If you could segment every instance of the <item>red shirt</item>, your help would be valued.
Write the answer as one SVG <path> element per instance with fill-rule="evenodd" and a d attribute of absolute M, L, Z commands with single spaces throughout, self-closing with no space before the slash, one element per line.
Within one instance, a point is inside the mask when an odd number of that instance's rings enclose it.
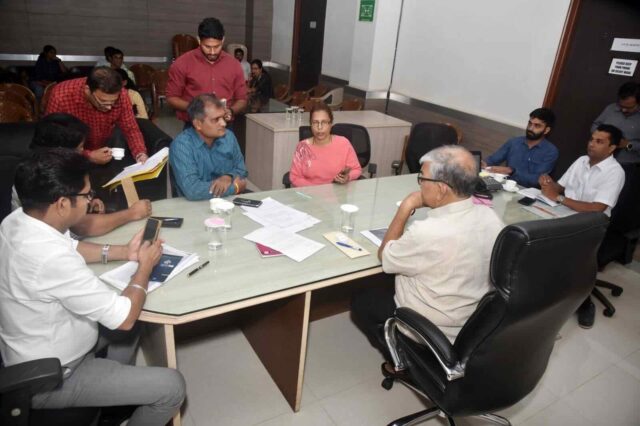
<path fill-rule="evenodd" d="M 94 108 L 85 98 L 84 89 L 86 82 L 86 78 L 79 78 L 58 83 L 53 89 L 47 105 L 46 114 L 61 112 L 73 115 L 89 126 L 90 132 L 84 145 L 86 153 L 104 147 L 116 124 L 120 127 L 134 158 L 139 154 L 147 152 L 143 137 L 134 116 L 132 106 L 125 88 L 120 93 L 119 98 L 109 112 L 101 112 Z"/>
<path fill-rule="evenodd" d="M 225 98 L 229 106 L 233 105 L 236 100 L 247 100 L 247 89 L 241 64 L 234 57 L 223 51 L 214 63 L 208 62 L 201 50 L 197 47 L 177 58 L 169 70 L 169 78 L 166 90 L 167 97 L 177 97 L 190 102 L 195 96 L 205 93 L 213 93 L 220 99 Z M 176 111 L 177 118 L 183 121 L 189 121 L 187 111 Z"/>

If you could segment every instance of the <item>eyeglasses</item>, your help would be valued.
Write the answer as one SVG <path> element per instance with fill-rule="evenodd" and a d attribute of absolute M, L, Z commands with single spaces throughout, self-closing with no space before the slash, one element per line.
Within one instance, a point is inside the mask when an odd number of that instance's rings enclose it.
<path fill-rule="evenodd" d="M 97 193 L 93 190 L 91 190 L 85 193 L 76 193 L 68 194 L 68 196 L 82 196 L 84 197 L 90 202 L 95 198 L 96 194 Z"/>
<path fill-rule="evenodd" d="M 331 121 L 312 121 L 311 124 L 311 126 L 319 129 L 329 125 L 331 124 Z"/>
<path fill-rule="evenodd" d="M 94 92 L 91 92 L 91 95 L 94 100 L 99 107 L 105 109 L 110 109 L 115 105 L 119 98 L 119 97 L 114 100 L 102 100 L 96 96 Z"/>
<path fill-rule="evenodd" d="M 443 183 L 450 187 L 452 186 L 448 183 L 442 180 L 436 179 L 427 178 L 420 175 L 418 175 L 417 178 L 418 185 L 420 185 L 425 181 L 431 182 L 438 183 L 438 182 Z"/>

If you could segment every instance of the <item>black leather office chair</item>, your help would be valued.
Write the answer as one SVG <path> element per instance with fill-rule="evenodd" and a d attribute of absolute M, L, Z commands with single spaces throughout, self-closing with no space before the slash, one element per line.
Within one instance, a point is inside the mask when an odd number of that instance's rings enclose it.
<path fill-rule="evenodd" d="M 385 336 L 397 370 L 405 369 L 403 373 L 387 374 L 382 386 L 389 389 L 397 379 L 427 396 L 436 406 L 397 420 L 389 425 L 414 424 L 443 412 L 454 426 L 453 416 L 481 416 L 487 420 L 509 425 L 508 420 L 488 413 L 513 405 L 533 390 L 544 373 L 559 330 L 591 291 L 596 277 L 596 258 L 598 247 L 605 233 L 608 221 L 603 213 L 583 213 L 560 219 L 528 222 L 508 226 L 499 234 L 493 249 L 490 268 L 490 279 L 495 289 L 483 297 L 475 311 L 452 344 L 434 324 L 409 308 L 401 308 L 385 323 Z M 413 331 L 421 341 L 420 345 L 396 330 L 399 324 Z"/>
<path fill-rule="evenodd" d="M 601 271 L 609 262 L 616 261 L 622 264 L 627 264 L 631 262 L 640 236 L 640 163 L 623 163 L 622 166 L 625 172 L 625 183 L 619 196 L 618 201 L 612 212 L 609 227 L 598 252 L 598 267 Z M 603 314 L 610 318 L 615 312 L 615 307 L 598 288 L 594 288 L 592 293 L 605 307 Z M 616 297 L 622 294 L 623 289 L 615 284 L 600 280 L 596 280 L 596 286 L 610 289 L 612 295 Z"/>
<path fill-rule="evenodd" d="M 352 145 L 363 171 L 366 169 L 370 178 L 374 177 L 377 171 L 377 164 L 370 163 L 371 151 L 371 146 L 369 133 L 365 127 L 359 125 L 347 123 L 337 123 L 332 126 L 331 134 L 342 136 L 348 139 Z M 313 136 L 310 126 L 299 126 L 299 140 L 309 139 Z M 288 171 L 283 177 L 283 185 L 287 188 L 292 187 Z M 365 179 L 362 174 L 359 179 Z"/>
<path fill-rule="evenodd" d="M 418 173 L 420 169 L 419 159 L 428 152 L 442 145 L 459 144 L 462 138 L 462 133 L 455 127 L 448 123 L 438 123 L 422 122 L 414 125 L 405 143 L 403 150 L 402 159 L 393 162 L 392 167 L 398 176 L 401 172 L 405 162 L 410 173 Z"/>

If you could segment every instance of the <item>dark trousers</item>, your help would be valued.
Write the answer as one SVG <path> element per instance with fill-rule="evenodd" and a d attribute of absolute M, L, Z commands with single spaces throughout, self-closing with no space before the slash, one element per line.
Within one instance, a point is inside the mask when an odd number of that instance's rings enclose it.
<path fill-rule="evenodd" d="M 356 324 L 366 336 L 371 344 L 381 352 L 387 361 L 391 361 L 389 353 L 384 336 L 384 325 L 387 319 L 393 316 L 396 308 L 396 304 L 394 299 L 395 289 L 391 287 L 375 288 L 367 289 L 355 294 L 352 298 L 351 303 L 351 310 L 353 319 Z"/>

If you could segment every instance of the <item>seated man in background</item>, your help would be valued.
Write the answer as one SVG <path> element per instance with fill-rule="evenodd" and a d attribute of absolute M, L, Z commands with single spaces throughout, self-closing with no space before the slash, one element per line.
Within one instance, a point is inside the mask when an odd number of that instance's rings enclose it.
<path fill-rule="evenodd" d="M 36 124 L 34 135 L 30 148 L 35 151 L 56 148 L 66 148 L 82 152 L 85 139 L 89 132 L 88 126 L 74 116 L 63 113 L 55 113 L 47 116 Z M 98 199 L 93 199 L 90 203 L 89 213 L 102 213 L 100 214 L 88 214 L 72 227 L 71 231 L 75 234 L 82 237 L 103 235 L 124 224 L 151 216 L 152 211 L 151 202 L 147 200 L 140 200 L 134 203 L 127 209 L 112 213 L 105 213 L 104 204 Z M 15 208 L 19 207 L 17 197 L 17 193 L 13 200 Z"/>
<path fill-rule="evenodd" d="M 385 273 L 395 274 L 395 296 L 392 290 L 367 290 L 353 297 L 352 306 L 353 318 L 376 348 L 388 355 L 382 332 L 385 321 L 394 314 L 396 307 L 410 307 L 431 321 L 453 342 L 462 327 L 475 310 L 479 301 L 491 288 L 489 277 L 489 266 L 494 242 L 504 225 L 491 208 L 474 204 L 471 199 L 477 179 L 477 169 L 473 156 L 463 147 L 447 145 L 433 150 L 421 157 L 421 172 L 418 176 L 419 191 L 409 194 L 402 202 L 386 233 L 378 252 Z M 430 207 L 426 219 L 415 221 L 406 228 L 409 219 L 414 211 L 423 207 Z"/>
<path fill-rule="evenodd" d="M 57 112 L 62 112 L 70 114 L 78 118 L 88 125 L 90 129 L 89 135 L 86 140 L 83 153 L 92 163 L 105 164 L 112 160 L 111 149 L 105 146 L 116 125 L 120 128 L 126 140 L 132 155 L 137 162 L 145 162 L 148 158 L 146 148 L 142 134 L 135 119 L 130 101 L 127 92 L 122 86 L 121 77 L 112 69 L 105 67 L 93 68 L 88 77 L 68 80 L 58 84 L 53 88 L 46 110 L 46 114 Z"/>
<path fill-rule="evenodd" d="M 537 187 L 539 177 L 552 171 L 558 158 L 558 150 L 546 137 L 553 127 L 555 120 L 555 114 L 548 108 L 538 108 L 531 112 L 527 126 L 525 136 L 516 137 L 508 140 L 500 149 L 487 158 L 482 167 L 486 167 L 489 171 L 508 175 L 520 185 L 526 187 Z M 506 162 L 506 166 L 499 165 Z"/>
<path fill-rule="evenodd" d="M 618 102 L 608 105 L 596 119 L 591 127 L 592 134 L 600 124 L 607 124 L 615 126 L 622 131 L 623 137 L 618 147 L 623 149 L 616 156 L 618 162 L 629 162 L 633 163 L 640 162 L 640 84 L 633 82 L 627 82 L 620 87 L 618 91 Z"/>
<path fill-rule="evenodd" d="M 602 212 L 609 216 L 617 201 L 625 180 L 624 171 L 620 165 L 612 156 L 622 137 L 622 132 L 617 128 L 611 125 L 601 124 L 594 131 L 587 146 L 587 155 L 579 157 L 564 174 L 557 183 L 547 175 L 541 176 L 539 181 L 543 195 L 578 212 Z M 579 325 L 583 328 L 591 328 L 594 322 L 595 314 L 595 306 L 589 296 L 578 310 L 578 317 Z"/>
<path fill-rule="evenodd" d="M 241 193 L 245 190 L 247 173 L 243 156 L 235 136 L 231 130 L 226 129 L 225 109 L 222 103 L 214 95 L 204 94 L 195 97 L 189 104 L 187 111 L 193 125 L 177 135 L 170 147 L 170 163 L 173 170 L 179 192 L 189 200 L 201 200 Z"/>
<path fill-rule="evenodd" d="M 99 407 L 137 405 L 128 425 L 164 425 L 177 412 L 185 396 L 185 381 L 176 369 L 132 366 L 139 339 L 136 323 L 145 302 L 149 277 L 162 252 L 161 240 L 151 243 L 142 241 L 142 230 L 126 245 L 99 245 L 71 240 L 68 230 L 85 216 L 92 194 L 88 174 L 90 164 L 82 155 L 71 150 L 58 148 L 37 153 L 17 167 L 15 183 L 23 207 L 10 214 L 0 225 L 0 305 L 0 355 L 7 366 L 43 358 L 58 358 L 63 368 L 62 384 L 54 390 L 35 394 L 31 402 L 33 408 Z M 138 266 L 128 286 L 119 294 L 100 280 L 85 263 L 101 261 L 105 263 L 111 260 L 138 261 Z M 96 358 L 95 353 L 107 346 L 107 358 Z"/>

